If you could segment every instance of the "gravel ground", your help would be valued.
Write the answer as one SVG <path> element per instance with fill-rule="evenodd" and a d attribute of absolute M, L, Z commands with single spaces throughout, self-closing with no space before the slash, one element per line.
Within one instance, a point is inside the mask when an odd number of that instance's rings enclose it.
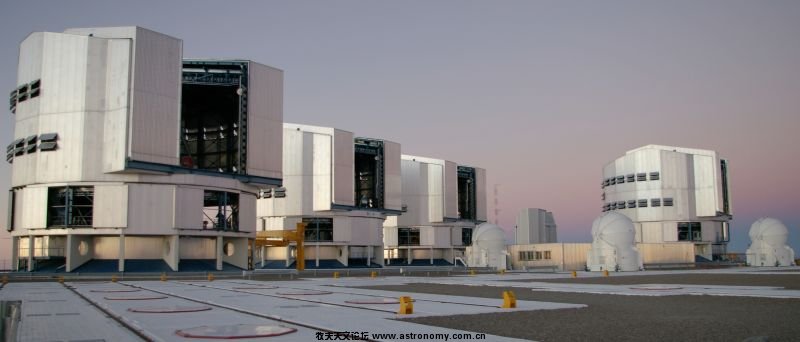
<path fill-rule="evenodd" d="M 709 296 L 675 296 L 653 297 L 547 292 L 495 287 L 430 284 L 410 284 L 368 287 L 373 289 L 492 298 L 497 298 L 500 305 L 502 291 L 512 289 L 518 300 L 529 300 L 567 303 L 588 304 L 588 308 L 512 312 L 504 313 L 411 318 L 406 320 L 416 323 L 524 339 L 544 341 L 742 341 L 748 339 L 759 341 L 800 341 L 800 299 L 781 299 Z"/>
<path fill-rule="evenodd" d="M 526 280 L 510 280 L 508 281 L 528 282 L 572 283 L 587 284 L 625 285 L 644 284 L 674 284 L 697 285 L 730 285 L 753 286 L 767 286 L 782 287 L 796 290 L 800 289 L 800 274 L 756 274 L 752 273 L 742 274 L 673 274 L 651 275 L 632 275 L 616 276 L 612 273 L 610 277 L 572 278 L 546 279 Z"/>

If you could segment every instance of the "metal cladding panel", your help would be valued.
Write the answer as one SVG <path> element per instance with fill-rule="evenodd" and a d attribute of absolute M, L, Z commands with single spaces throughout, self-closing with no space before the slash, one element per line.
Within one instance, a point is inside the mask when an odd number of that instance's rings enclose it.
<path fill-rule="evenodd" d="M 475 168 L 476 175 L 475 175 L 477 184 L 476 185 L 476 219 L 480 221 L 487 221 L 487 203 L 486 180 L 486 170 L 482 168 L 477 168 Z"/>
<path fill-rule="evenodd" d="M 313 166 L 311 171 L 313 175 L 313 210 L 318 211 L 325 211 L 331 209 L 333 185 L 333 176 L 334 177 L 332 168 L 333 162 L 333 137 L 329 135 L 308 133 L 313 136 L 312 159 Z"/>
<path fill-rule="evenodd" d="M 308 203 L 308 207 L 312 207 L 313 194 L 311 189 L 312 175 L 310 168 L 312 159 L 312 136 L 296 129 L 286 127 L 283 132 L 283 186 L 286 190 L 286 198 L 280 199 L 261 199 L 260 202 L 265 202 L 263 213 L 259 212 L 259 216 L 270 216 L 266 213 L 278 216 L 303 215 L 304 203 Z"/>
<path fill-rule="evenodd" d="M 93 250 L 93 259 L 115 259 L 119 258 L 120 247 L 119 236 L 96 236 L 92 238 Z M 127 253 L 128 251 L 126 249 L 126 257 L 133 258 Z"/>
<path fill-rule="evenodd" d="M 178 165 L 181 87 L 182 67 L 182 41 L 165 35 L 141 28 L 137 28 L 134 43 L 133 89 L 129 127 L 129 157 L 134 160 L 174 165 Z"/>
<path fill-rule="evenodd" d="M 94 197 L 95 199 L 93 207 L 93 228 L 122 228 L 127 227 L 128 189 L 128 185 L 95 185 L 94 189 L 95 191 Z"/>
<path fill-rule="evenodd" d="M 247 159 L 247 174 L 265 177 L 282 178 L 283 110 L 283 71 L 250 61 L 249 66 L 248 112 Z"/>
<path fill-rule="evenodd" d="M 25 193 L 24 189 L 20 189 L 22 190 L 15 191 L 14 198 L 13 213 L 7 213 L 7 215 L 13 215 L 13 225 L 14 233 L 19 234 L 26 234 L 27 227 L 24 227 L 22 222 L 23 212 L 23 204 L 25 203 L 24 199 Z"/>
<path fill-rule="evenodd" d="M 451 230 L 454 229 L 450 226 L 440 227 L 433 227 L 434 240 L 432 244 L 434 248 L 448 248 L 452 246 L 451 241 Z"/>
<path fill-rule="evenodd" d="M 435 228 L 431 226 L 419 227 L 420 235 L 420 241 L 419 246 L 433 246 L 435 242 L 435 231 L 434 233 Z"/>
<path fill-rule="evenodd" d="M 252 232 L 256 231 L 256 199 L 254 195 L 243 193 L 241 193 L 239 199 L 239 231 L 246 232 Z"/>
<path fill-rule="evenodd" d="M 105 117 L 103 122 L 102 161 L 102 172 L 109 172 L 121 171 L 125 169 L 127 138 L 127 124 L 129 109 L 129 93 L 131 58 L 131 41 L 124 39 L 109 40 L 106 60 L 105 89 Z"/>
<path fill-rule="evenodd" d="M 719 205 L 716 187 L 717 183 L 715 177 L 716 164 L 714 158 L 709 156 L 697 155 L 693 155 L 694 196 L 695 204 L 696 216 L 716 216 L 717 211 L 722 211 Z"/>
<path fill-rule="evenodd" d="M 457 164 L 449 161 L 445 161 L 444 174 L 444 217 L 451 218 L 458 218 L 458 187 Z"/>
<path fill-rule="evenodd" d="M 436 223 L 437 222 L 444 222 L 446 202 L 445 192 L 444 194 L 445 186 L 445 166 L 436 164 L 427 164 L 427 188 L 428 208 L 428 222 Z M 452 198 L 456 198 L 454 193 Z"/>
<path fill-rule="evenodd" d="M 402 187 L 401 154 L 401 144 L 384 140 L 384 178 L 385 182 L 384 193 L 384 207 L 387 209 L 398 210 L 402 210 Z"/>
<path fill-rule="evenodd" d="M 352 230 L 353 225 L 355 220 L 348 216 L 333 216 L 333 241 L 336 242 L 346 241 L 350 242 L 353 237 Z"/>
<path fill-rule="evenodd" d="M 203 206 L 203 202 L 204 190 L 199 188 L 182 187 L 180 186 L 175 189 L 175 206 L 174 225 L 176 228 L 193 229 L 200 229 L 204 226 L 202 225 L 203 218 L 201 214 Z"/>
<path fill-rule="evenodd" d="M 401 215 L 396 217 L 396 226 L 406 227 L 422 225 L 423 222 L 428 222 L 427 168 L 427 164 L 411 160 L 401 159 L 402 189 L 402 204 L 406 206 L 406 211 Z"/>
<path fill-rule="evenodd" d="M 216 259 L 216 238 L 190 237 L 181 237 L 179 241 L 179 259 Z"/>
<path fill-rule="evenodd" d="M 695 263 L 695 255 L 694 244 L 689 242 L 684 243 L 645 243 L 637 244 L 636 246 L 642 257 L 643 263 L 647 264 L 670 263 Z"/>
<path fill-rule="evenodd" d="M 128 219 L 128 228 L 125 233 L 128 234 L 171 234 L 174 230 L 175 186 L 169 185 L 139 184 L 129 184 Z M 200 216 L 202 212 L 199 207 L 196 214 Z"/>
<path fill-rule="evenodd" d="M 396 227 L 387 227 L 383 228 L 383 242 L 384 246 L 397 246 L 398 244 L 398 228 Z"/>
<path fill-rule="evenodd" d="M 48 187 L 28 187 L 21 190 L 23 194 L 23 201 L 17 204 L 22 208 L 21 218 L 22 228 L 26 229 L 39 228 L 46 228 L 47 224 L 47 205 Z"/>
<path fill-rule="evenodd" d="M 337 129 L 334 134 L 333 149 L 333 163 L 334 167 L 333 174 L 333 203 L 341 205 L 355 206 L 355 171 L 354 160 L 355 156 L 354 139 L 353 133 Z"/>

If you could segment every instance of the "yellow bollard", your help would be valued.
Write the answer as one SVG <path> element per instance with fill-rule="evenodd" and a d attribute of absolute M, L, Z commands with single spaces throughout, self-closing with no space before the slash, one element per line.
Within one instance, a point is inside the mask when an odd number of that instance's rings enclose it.
<path fill-rule="evenodd" d="M 214 280 L 214 275 L 211 273 L 209 273 L 207 277 L 207 279 L 209 282 Z"/>
<path fill-rule="evenodd" d="M 516 308 L 516 299 L 514 293 L 511 291 L 503 291 L 503 303 L 502 308 L 507 308 L 505 309 L 512 308 Z"/>
<path fill-rule="evenodd" d="M 117 275 L 112 275 L 111 280 L 111 282 L 117 282 L 118 278 Z"/>
<path fill-rule="evenodd" d="M 333 274 L 333 278 L 335 278 L 335 279 L 340 277 L 340 276 L 339 272 L 334 272 Z"/>
<path fill-rule="evenodd" d="M 603 275 L 604 277 L 608 277 L 609 275 L 609 274 L 608 270 L 603 270 Z"/>
<path fill-rule="evenodd" d="M 401 296 L 399 300 L 400 300 L 400 308 L 398 312 L 398 314 L 413 314 L 413 301 L 410 296 Z"/>
<path fill-rule="evenodd" d="M 167 276 L 163 271 L 160 277 L 160 281 L 165 282 L 167 281 Z"/>
<path fill-rule="evenodd" d="M 59 276 L 57 279 L 58 283 L 63 284 L 64 282 L 65 281 L 63 276 Z"/>
<path fill-rule="evenodd" d="M 469 274 L 472 276 L 476 275 L 476 271 L 474 270 L 470 270 Z"/>
<path fill-rule="evenodd" d="M 572 271 L 572 278 L 577 278 L 577 273 L 576 271 Z"/>
<path fill-rule="evenodd" d="M 4 275 L 2 278 L 2 284 L 5 285 L 8 283 L 9 279 L 7 275 Z"/>
<path fill-rule="evenodd" d="M 377 277 L 377 273 L 376 271 L 372 271 L 370 275 L 371 278 L 375 278 Z"/>
<path fill-rule="evenodd" d="M 507 272 L 506 271 L 505 269 L 501 269 L 499 272 L 499 275 L 503 275 Z"/>

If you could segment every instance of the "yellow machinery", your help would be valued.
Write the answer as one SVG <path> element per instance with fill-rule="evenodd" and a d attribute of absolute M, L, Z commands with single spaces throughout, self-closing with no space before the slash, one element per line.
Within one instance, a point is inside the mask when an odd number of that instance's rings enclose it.
<path fill-rule="evenodd" d="M 297 223 L 295 230 L 270 230 L 257 232 L 255 243 L 255 247 L 270 246 L 275 247 L 288 246 L 292 242 L 296 242 L 296 268 L 299 272 L 305 269 L 304 245 L 304 234 L 306 223 Z"/>

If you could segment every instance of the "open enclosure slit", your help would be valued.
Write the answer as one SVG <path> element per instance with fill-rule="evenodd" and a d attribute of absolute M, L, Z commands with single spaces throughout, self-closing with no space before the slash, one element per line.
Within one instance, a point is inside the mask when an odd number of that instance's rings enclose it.
<path fill-rule="evenodd" d="M 367 208 L 384 209 L 384 158 L 383 143 L 378 140 L 359 138 L 355 140 L 355 154 L 354 159 L 355 169 L 355 205 L 358 207 Z"/>
<path fill-rule="evenodd" d="M 477 216 L 476 213 L 476 176 L 475 169 L 471 167 L 459 166 L 457 171 L 458 175 L 458 211 L 460 219 L 475 220 Z"/>
<path fill-rule="evenodd" d="M 246 105 L 247 91 L 247 63 L 240 62 L 184 61 L 183 68 L 181 127 L 180 145 L 181 157 L 180 162 L 183 167 L 217 171 L 221 172 L 246 174 L 246 137 L 247 109 Z"/>

